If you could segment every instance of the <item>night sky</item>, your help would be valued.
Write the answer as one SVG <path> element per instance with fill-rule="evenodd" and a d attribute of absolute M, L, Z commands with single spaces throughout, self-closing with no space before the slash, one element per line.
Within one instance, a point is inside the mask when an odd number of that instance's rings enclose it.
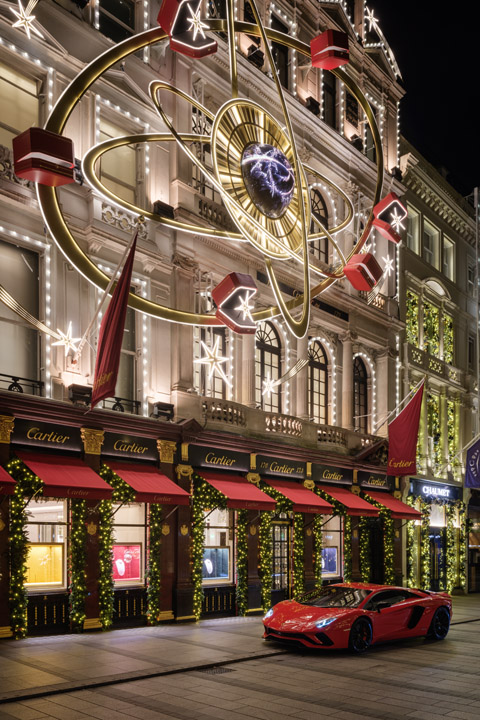
<path fill-rule="evenodd" d="M 444 167 L 448 171 L 447 180 L 464 196 L 470 194 L 475 186 L 480 186 L 480 53 L 479 48 L 480 2 L 435 3 L 425 0 L 403 0 L 397 3 L 390 0 L 369 0 L 368 6 L 374 10 L 380 26 L 394 53 L 402 74 L 406 94 L 401 104 L 401 132 L 436 168 Z"/>

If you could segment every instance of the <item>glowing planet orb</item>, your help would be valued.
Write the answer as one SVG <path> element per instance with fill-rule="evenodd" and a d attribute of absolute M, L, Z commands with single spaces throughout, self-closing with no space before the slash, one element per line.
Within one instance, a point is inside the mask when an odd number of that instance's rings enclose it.
<path fill-rule="evenodd" d="M 294 172 L 290 163 L 284 154 L 277 148 L 268 144 L 251 143 L 243 152 L 241 163 L 243 179 L 247 190 L 255 206 L 269 218 L 278 218 L 283 214 L 292 200 L 295 184 Z"/>

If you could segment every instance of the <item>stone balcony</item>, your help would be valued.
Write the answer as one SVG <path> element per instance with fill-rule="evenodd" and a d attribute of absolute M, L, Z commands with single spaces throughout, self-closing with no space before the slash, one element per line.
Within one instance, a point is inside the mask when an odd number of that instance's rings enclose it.
<path fill-rule="evenodd" d="M 419 348 L 409 344 L 408 347 L 408 362 L 427 372 L 431 373 L 447 381 L 461 386 L 464 382 L 464 374 L 461 370 L 450 365 L 444 361 L 427 353 Z"/>

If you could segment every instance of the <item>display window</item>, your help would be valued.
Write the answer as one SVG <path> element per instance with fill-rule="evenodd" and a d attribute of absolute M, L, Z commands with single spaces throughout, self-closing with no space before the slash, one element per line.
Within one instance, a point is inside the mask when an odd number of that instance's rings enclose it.
<path fill-rule="evenodd" d="M 146 505 L 142 503 L 134 503 L 127 505 L 113 505 L 113 578 L 115 586 L 143 585 L 145 576 L 146 519 Z"/>
<path fill-rule="evenodd" d="M 273 566 L 272 589 L 274 591 L 281 590 L 288 591 L 291 585 L 290 560 L 292 552 L 292 534 L 290 521 L 281 521 L 272 523 L 272 558 Z M 279 517 L 287 517 L 282 512 Z"/>
<path fill-rule="evenodd" d="M 202 570 L 202 581 L 204 585 L 215 584 L 224 584 L 232 582 L 233 574 L 233 540 L 230 528 L 230 511 L 216 509 L 211 512 L 205 511 L 206 522 L 204 539 L 205 543 Z"/>
<path fill-rule="evenodd" d="M 67 502 L 62 500 L 31 499 L 26 508 L 28 519 L 26 530 L 28 541 L 28 554 L 26 563 L 27 569 L 25 585 L 29 591 L 56 589 L 65 589 L 67 582 L 66 576 L 67 518 Z"/>
<path fill-rule="evenodd" d="M 342 574 L 342 521 L 340 516 L 333 516 L 327 520 L 322 529 L 322 576 L 326 578 L 338 576 Z"/>
<path fill-rule="evenodd" d="M 445 527 L 446 525 L 445 509 L 443 505 L 439 505 L 433 502 L 430 507 L 430 527 Z"/>

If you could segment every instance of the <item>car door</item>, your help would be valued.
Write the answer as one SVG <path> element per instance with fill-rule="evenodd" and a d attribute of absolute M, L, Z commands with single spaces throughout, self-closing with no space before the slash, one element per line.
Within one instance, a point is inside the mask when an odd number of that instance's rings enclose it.
<path fill-rule="evenodd" d="M 380 592 L 370 599 L 364 609 L 368 610 L 373 613 L 371 616 L 373 625 L 374 641 L 385 640 L 412 634 L 408 626 L 409 621 L 414 607 L 418 601 L 407 592 L 400 590 L 394 589 Z M 389 607 L 381 606 L 381 603 L 390 603 Z"/>

